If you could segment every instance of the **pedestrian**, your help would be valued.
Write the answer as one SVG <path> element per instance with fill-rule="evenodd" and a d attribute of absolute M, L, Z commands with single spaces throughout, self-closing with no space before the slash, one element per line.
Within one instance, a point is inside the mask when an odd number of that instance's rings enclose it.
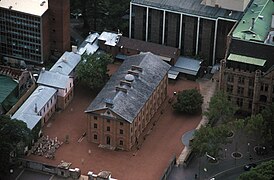
<path fill-rule="evenodd" d="M 196 175 L 195 173 L 195 179 L 199 178 L 198 177 L 197 173 Z"/>

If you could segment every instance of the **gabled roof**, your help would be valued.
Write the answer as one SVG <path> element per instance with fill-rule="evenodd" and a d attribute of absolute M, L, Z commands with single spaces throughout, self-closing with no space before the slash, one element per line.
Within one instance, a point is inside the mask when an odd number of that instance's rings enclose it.
<path fill-rule="evenodd" d="M 48 8 L 48 0 L 1 0 L 0 3 L 0 7 L 7 9 L 12 9 L 10 10 L 18 11 L 23 13 L 30 14 L 38 16 L 42 16 L 46 11 Z"/>
<path fill-rule="evenodd" d="M 43 85 L 44 85 L 56 88 L 65 89 L 69 81 L 69 76 L 66 76 L 61 74 L 57 72 L 45 71 L 42 70 L 39 75 L 39 77 L 37 81 L 38 84 Z"/>
<path fill-rule="evenodd" d="M 82 43 L 79 47 L 77 53 L 80 55 L 84 54 L 86 52 L 88 54 L 93 54 L 99 49 L 97 37 L 98 39 L 99 35 L 98 33 L 92 33 L 94 34 L 90 34 Z"/>
<path fill-rule="evenodd" d="M 61 74 L 66 75 L 70 75 L 70 74 L 75 68 L 77 66 L 81 59 L 81 56 L 78 54 L 71 52 L 67 52 L 67 50 L 53 66 L 50 70 L 52 72 L 59 72 Z"/>
<path fill-rule="evenodd" d="M 117 46 L 121 48 L 125 48 L 139 51 L 140 52 L 150 52 L 156 55 L 161 56 L 168 58 L 174 58 L 176 61 L 177 57 L 178 48 L 162 45 L 150 42 L 147 42 L 135 39 L 131 39 L 123 36 L 121 36 L 118 43 L 117 42 Z"/>
<path fill-rule="evenodd" d="M 56 92 L 57 90 L 53 88 L 45 86 L 38 86 L 36 89 L 30 96 L 23 104 L 15 113 L 12 117 L 12 119 L 17 119 L 26 122 L 28 128 L 32 129 L 39 121 L 42 118 L 38 114 L 46 104 L 53 96 Z M 35 109 L 36 107 L 37 111 L 35 113 Z"/>
<path fill-rule="evenodd" d="M 216 19 L 220 17 L 233 20 L 237 20 L 240 19 L 243 13 L 238 11 L 233 11 L 217 7 L 205 6 L 207 5 L 201 4 L 202 0 L 131 0 L 132 3 L 141 4 L 139 5 L 154 7 L 158 9 L 168 10 L 173 11 L 180 13 L 190 14 L 193 15 L 205 17 L 212 18 Z"/>
<path fill-rule="evenodd" d="M 87 113 L 109 108 L 108 109 L 123 118 L 130 123 L 134 122 L 133 121 L 161 81 L 167 73 L 170 67 L 170 66 L 159 58 L 151 53 L 142 53 L 142 54 L 131 56 L 124 61 L 115 74 L 112 75 L 110 79 L 105 86 L 97 96 L 92 102 L 86 110 Z M 142 72 L 136 71 L 133 72 L 139 72 L 139 77 L 134 77 L 130 87 L 126 85 L 120 86 L 120 81 L 125 79 L 126 75 L 128 75 L 128 69 L 129 71 L 133 65 L 138 66 L 142 68 Z M 121 91 L 116 91 L 116 86 L 121 87 L 127 91 L 126 93 Z M 112 107 L 106 107 L 106 100 L 110 100 L 113 105 Z"/>

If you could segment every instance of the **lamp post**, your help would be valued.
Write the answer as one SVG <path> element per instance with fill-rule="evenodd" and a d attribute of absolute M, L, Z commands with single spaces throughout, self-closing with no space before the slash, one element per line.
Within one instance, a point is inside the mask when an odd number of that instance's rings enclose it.
<path fill-rule="evenodd" d="M 225 149 L 225 157 L 223 158 L 227 159 L 226 158 L 227 149 L 225 147 L 224 151 Z"/>
<path fill-rule="evenodd" d="M 247 153 L 250 153 L 250 143 L 248 141 L 247 146 L 248 144 L 248 149 Z"/>

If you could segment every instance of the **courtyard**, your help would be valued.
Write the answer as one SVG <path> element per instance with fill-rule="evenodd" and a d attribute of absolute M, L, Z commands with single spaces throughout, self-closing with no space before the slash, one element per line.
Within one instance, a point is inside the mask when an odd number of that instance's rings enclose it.
<path fill-rule="evenodd" d="M 87 116 L 84 112 L 93 99 L 97 95 L 81 85 L 76 85 L 74 98 L 69 106 L 63 112 L 56 112 L 43 128 L 44 135 L 57 139 L 64 142 L 67 136 L 68 142 L 59 147 L 55 154 L 55 159 L 48 159 L 43 156 L 30 155 L 25 158 L 53 165 L 58 165 L 62 160 L 71 163 L 73 168 L 81 168 L 82 174 L 86 174 L 90 171 L 97 173 L 104 169 L 111 172 L 113 177 L 119 179 L 148 179 L 146 180 L 158 179 L 161 177 L 171 158 L 175 155 L 178 157 L 184 147 L 180 139 L 184 133 L 192 129 L 195 129 L 201 120 L 201 116 L 196 116 L 178 115 L 174 114 L 170 103 L 168 102 L 172 99 L 174 91 L 178 92 L 185 89 L 200 88 L 197 82 L 185 80 L 176 80 L 178 81 L 169 83 L 168 90 L 168 97 L 165 102 L 160 108 L 154 117 L 151 124 L 146 131 L 147 135 L 138 151 L 135 147 L 131 152 L 121 151 L 115 151 L 99 148 L 97 144 L 89 143 L 85 137 L 81 138 L 83 134 L 87 131 Z M 118 66 L 117 64 L 112 64 L 109 68 L 112 74 Z"/>

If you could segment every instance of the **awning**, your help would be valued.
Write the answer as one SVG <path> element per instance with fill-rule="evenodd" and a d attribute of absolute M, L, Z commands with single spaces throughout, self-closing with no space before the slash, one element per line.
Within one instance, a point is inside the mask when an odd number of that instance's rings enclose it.
<path fill-rule="evenodd" d="M 258 58 L 257 58 L 246 56 L 234 54 L 231 53 L 228 58 L 228 60 L 238 62 L 249 64 L 260 66 L 264 66 L 264 63 L 265 65 L 266 60 Z"/>
<path fill-rule="evenodd" d="M 171 70 L 169 70 L 168 73 L 168 78 L 171 79 L 175 79 L 173 80 L 177 79 L 177 77 L 179 74 L 179 72 Z"/>

